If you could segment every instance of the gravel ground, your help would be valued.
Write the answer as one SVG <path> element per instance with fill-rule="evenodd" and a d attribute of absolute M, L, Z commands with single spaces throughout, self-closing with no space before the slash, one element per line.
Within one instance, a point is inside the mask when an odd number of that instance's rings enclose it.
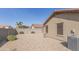
<path fill-rule="evenodd" d="M 18 39 L 14 41 L 10 41 L 5 44 L 1 47 L 0 48 L 1 51 L 71 51 L 65 47 L 65 46 L 60 43 L 62 42 L 54 39 L 48 38 L 44 38 L 42 33 L 38 33 L 36 34 L 21 34 L 17 35 L 17 37 Z"/>

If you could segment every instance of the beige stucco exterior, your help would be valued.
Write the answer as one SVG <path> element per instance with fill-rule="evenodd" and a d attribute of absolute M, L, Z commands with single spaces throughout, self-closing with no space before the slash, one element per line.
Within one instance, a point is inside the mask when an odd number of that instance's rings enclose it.
<path fill-rule="evenodd" d="M 33 26 L 30 27 L 33 29 L 35 29 L 35 27 Z"/>
<path fill-rule="evenodd" d="M 75 31 L 75 35 L 79 36 L 79 13 L 65 13 L 63 14 L 57 15 L 51 18 L 45 25 L 48 25 L 48 33 L 46 33 L 46 37 L 54 38 L 58 40 L 66 41 L 67 39 L 67 37 L 72 29 L 73 30 Z M 63 35 L 57 35 L 57 23 L 60 23 L 63 22 Z M 46 28 L 45 26 L 44 29 L 44 33 L 46 29 Z"/>
<path fill-rule="evenodd" d="M 36 33 L 42 33 L 43 32 L 43 28 L 35 28 L 35 27 L 31 29 L 31 33 L 33 31 Z"/>

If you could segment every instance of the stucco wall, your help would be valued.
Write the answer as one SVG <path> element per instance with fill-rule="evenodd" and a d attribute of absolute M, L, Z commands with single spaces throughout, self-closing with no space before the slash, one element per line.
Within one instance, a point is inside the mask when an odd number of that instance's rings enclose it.
<path fill-rule="evenodd" d="M 29 34 L 31 29 L 29 28 L 16 28 L 16 29 L 19 35 L 20 32 L 24 32 L 25 34 Z"/>
<path fill-rule="evenodd" d="M 51 18 L 51 20 L 45 25 L 48 25 L 48 34 L 47 32 L 46 37 L 49 37 L 54 38 L 58 40 L 66 41 L 67 39 L 67 35 L 69 35 L 69 32 L 74 29 L 75 31 L 75 33 L 78 37 L 79 33 L 79 13 L 64 13 L 66 14 L 58 15 L 56 16 Z M 63 31 L 64 35 L 63 36 L 57 35 L 57 23 L 60 23 L 63 22 Z"/>
<path fill-rule="evenodd" d="M 24 32 L 24 34 L 31 34 L 31 32 L 39 33 L 43 33 L 43 28 L 18 28 L 16 29 L 19 35 L 20 32 Z"/>

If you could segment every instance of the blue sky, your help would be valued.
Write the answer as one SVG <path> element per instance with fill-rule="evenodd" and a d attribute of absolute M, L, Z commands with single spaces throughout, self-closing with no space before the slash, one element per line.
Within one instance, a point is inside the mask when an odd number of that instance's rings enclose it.
<path fill-rule="evenodd" d="M 42 24 L 48 17 L 48 16 L 52 15 L 51 14 L 54 10 L 58 10 L 62 8 L 0 8 L 0 24 L 4 24 L 14 26 L 15 27 L 16 22 L 22 21 L 25 25 L 38 24 Z"/>

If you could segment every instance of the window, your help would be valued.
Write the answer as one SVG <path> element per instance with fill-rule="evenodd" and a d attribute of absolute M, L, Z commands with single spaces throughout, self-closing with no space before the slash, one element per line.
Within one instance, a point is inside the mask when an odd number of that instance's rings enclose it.
<path fill-rule="evenodd" d="M 48 33 L 48 24 L 46 27 L 46 33 Z"/>
<path fill-rule="evenodd" d="M 63 23 L 57 23 L 57 34 L 59 35 L 63 35 Z"/>

